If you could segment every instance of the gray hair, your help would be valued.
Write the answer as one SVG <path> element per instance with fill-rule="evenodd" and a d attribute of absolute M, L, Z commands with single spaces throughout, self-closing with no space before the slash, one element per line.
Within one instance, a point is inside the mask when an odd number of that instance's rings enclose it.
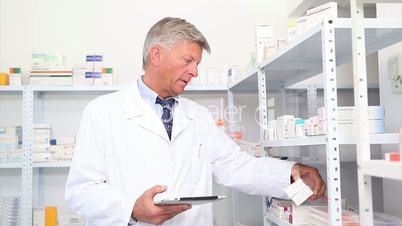
<path fill-rule="evenodd" d="M 202 34 L 195 26 L 183 19 L 170 17 L 166 17 L 161 20 L 151 27 L 147 34 L 144 44 L 143 51 L 143 68 L 145 71 L 148 61 L 148 59 L 151 47 L 156 44 L 164 45 L 172 47 L 179 41 L 186 41 L 195 42 L 199 44 L 203 49 L 210 53 L 210 47 L 206 39 Z"/>

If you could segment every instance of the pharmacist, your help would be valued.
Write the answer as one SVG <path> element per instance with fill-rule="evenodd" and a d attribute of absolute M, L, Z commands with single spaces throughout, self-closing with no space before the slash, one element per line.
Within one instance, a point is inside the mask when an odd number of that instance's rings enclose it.
<path fill-rule="evenodd" d="M 214 125 L 214 121 L 207 109 L 192 101 L 179 96 L 193 77 L 197 76 L 197 67 L 201 60 L 203 50 L 210 51 L 209 45 L 205 38 L 195 26 L 182 19 L 176 18 L 164 18 L 155 24 L 148 32 L 143 48 L 143 67 L 145 74 L 130 88 L 96 98 L 84 110 L 77 138 L 76 149 L 66 185 L 65 192 L 66 199 L 73 210 L 87 219 L 88 225 L 118 226 L 123 225 L 139 225 L 212 226 L 212 204 L 191 206 L 187 205 L 157 206 L 153 201 L 175 197 L 212 195 L 212 179 L 221 184 L 253 195 L 266 195 L 285 198 L 284 190 L 295 179 L 301 177 L 307 182 L 314 192 L 310 199 L 322 198 L 327 187 L 316 169 L 301 164 L 270 158 L 254 158 L 239 150 L 239 146 Z"/>

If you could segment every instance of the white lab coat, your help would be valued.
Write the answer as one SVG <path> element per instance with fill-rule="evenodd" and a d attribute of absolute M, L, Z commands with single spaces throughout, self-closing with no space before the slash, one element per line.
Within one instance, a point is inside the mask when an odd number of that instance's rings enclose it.
<path fill-rule="evenodd" d="M 254 158 L 240 151 L 237 145 L 215 126 L 213 119 L 207 109 L 187 99 L 179 97 L 174 113 L 172 138 L 170 142 L 161 120 L 139 94 L 137 84 L 127 89 L 99 97 L 89 103 L 84 110 L 78 134 L 75 152 L 65 189 L 66 199 L 73 210 L 86 218 L 88 225 L 127 226 L 136 199 L 146 190 L 155 185 L 167 185 L 168 189 L 165 193 L 157 195 L 156 199 L 186 196 L 199 196 L 212 195 L 212 177 L 218 183 L 252 194 L 284 197 L 284 190 L 290 183 L 290 173 L 293 163 L 269 158 Z M 211 204 L 197 206 L 162 224 L 172 226 L 212 226 L 212 208 Z M 144 226 L 149 224 L 139 222 L 135 225 Z"/>

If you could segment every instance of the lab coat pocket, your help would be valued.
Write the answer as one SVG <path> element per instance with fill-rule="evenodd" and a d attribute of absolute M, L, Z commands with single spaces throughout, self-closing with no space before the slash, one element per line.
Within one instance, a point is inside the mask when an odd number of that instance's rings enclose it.
<path fill-rule="evenodd" d="M 191 150 L 192 159 L 191 168 L 191 174 L 192 182 L 196 184 L 197 183 L 200 181 L 203 170 L 204 154 L 205 154 L 203 151 L 204 149 L 202 144 L 194 144 Z"/>

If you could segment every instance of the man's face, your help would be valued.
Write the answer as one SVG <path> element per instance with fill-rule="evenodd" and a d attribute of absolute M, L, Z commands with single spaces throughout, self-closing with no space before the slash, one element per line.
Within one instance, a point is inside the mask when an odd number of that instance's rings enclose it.
<path fill-rule="evenodd" d="M 193 77 L 197 77 L 198 73 L 197 67 L 201 60 L 202 56 L 202 49 L 200 45 L 196 42 L 184 41 L 179 42 L 172 48 L 165 47 L 161 49 L 161 63 L 159 67 L 159 72 L 161 88 L 161 97 L 176 96 L 183 93 L 186 86 L 190 81 Z"/>

